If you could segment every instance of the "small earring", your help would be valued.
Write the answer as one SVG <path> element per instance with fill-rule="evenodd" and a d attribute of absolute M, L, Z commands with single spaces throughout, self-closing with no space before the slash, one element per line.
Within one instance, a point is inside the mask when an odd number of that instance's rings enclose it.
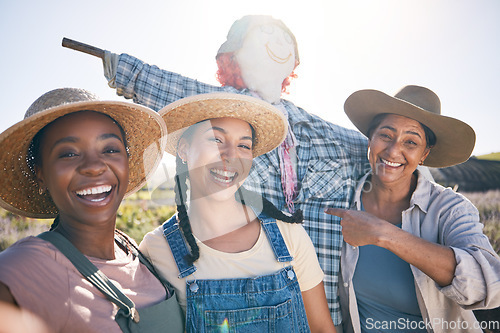
<path fill-rule="evenodd" d="M 182 164 L 186 164 L 188 163 L 184 160 L 180 160 L 182 161 Z"/>
<path fill-rule="evenodd" d="M 38 192 L 40 195 L 43 195 L 45 191 L 45 189 L 41 187 L 39 187 Z"/>
<path fill-rule="evenodd" d="M 423 165 L 424 163 L 424 161 L 420 161 L 419 165 Z"/>

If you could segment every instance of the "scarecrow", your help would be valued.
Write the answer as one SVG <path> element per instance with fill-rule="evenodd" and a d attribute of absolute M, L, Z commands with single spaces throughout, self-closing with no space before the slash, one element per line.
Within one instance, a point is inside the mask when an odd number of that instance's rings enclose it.
<path fill-rule="evenodd" d="M 341 322 L 338 298 L 338 276 L 342 238 L 339 218 L 323 213 L 326 207 L 348 208 L 355 188 L 356 181 L 366 170 L 368 164 L 366 159 L 367 139 L 359 132 L 338 126 L 305 111 L 288 100 L 281 98 L 294 76 L 294 70 L 300 63 L 297 43 L 293 34 L 283 22 L 270 16 L 250 15 L 235 21 L 228 32 L 226 41 L 220 46 L 216 56 L 218 67 L 217 77 L 222 86 L 211 85 L 148 64 L 128 54 L 116 54 L 67 39 L 63 39 L 63 46 L 89 53 L 103 59 L 104 73 L 110 87 L 115 88 L 117 94 L 158 111 L 167 104 L 190 95 L 222 91 L 254 96 L 271 103 L 281 110 L 288 119 L 289 129 L 285 141 L 276 149 L 254 159 L 252 170 L 244 185 L 247 189 L 260 193 L 280 209 L 292 213 L 299 208 L 304 213 L 304 225 L 315 246 L 321 266 L 325 273 L 325 288 L 333 321 L 337 326 Z"/>

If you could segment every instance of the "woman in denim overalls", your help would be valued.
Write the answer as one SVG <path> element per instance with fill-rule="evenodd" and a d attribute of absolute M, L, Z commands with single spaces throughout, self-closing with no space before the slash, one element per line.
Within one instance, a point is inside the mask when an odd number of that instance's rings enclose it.
<path fill-rule="evenodd" d="M 285 215 L 262 197 L 240 187 L 248 175 L 254 157 L 272 150 L 282 142 L 287 130 L 286 120 L 280 111 L 262 100 L 237 94 L 216 93 L 193 96 L 174 102 L 159 112 L 166 122 L 169 135 L 166 151 L 176 156 L 175 192 L 178 212 L 161 226 L 146 235 L 139 248 L 150 258 L 157 271 L 173 285 L 177 292 L 180 303 L 186 313 L 186 331 L 193 332 L 335 332 L 328 307 L 322 281 L 323 277 L 312 243 L 301 225 L 302 215 L 300 211 L 291 216 Z M 189 179 L 189 207 L 186 206 L 187 179 Z"/>

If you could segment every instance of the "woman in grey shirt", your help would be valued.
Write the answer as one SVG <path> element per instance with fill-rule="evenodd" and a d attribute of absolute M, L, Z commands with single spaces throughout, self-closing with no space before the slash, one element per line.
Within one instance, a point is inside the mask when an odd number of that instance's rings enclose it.
<path fill-rule="evenodd" d="M 473 151 L 475 134 L 472 128 L 459 120 L 441 115 L 439 98 L 429 89 L 417 86 L 406 86 L 393 97 L 374 90 L 362 90 L 354 93 L 345 101 L 345 111 L 357 128 L 370 139 L 368 155 L 372 170 L 360 180 L 351 210 L 327 209 L 327 213 L 341 217 L 344 241 L 341 259 L 340 295 L 344 332 L 483 332 L 471 310 L 498 307 L 500 303 L 500 259 L 483 233 L 477 209 L 462 195 L 429 181 L 417 169 L 417 165 L 444 167 L 465 162 Z"/>

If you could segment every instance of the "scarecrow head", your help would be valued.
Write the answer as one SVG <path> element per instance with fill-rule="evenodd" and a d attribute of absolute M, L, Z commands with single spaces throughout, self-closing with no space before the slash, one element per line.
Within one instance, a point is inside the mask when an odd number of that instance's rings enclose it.
<path fill-rule="evenodd" d="M 293 71 L 299 63 L 299 58 L 296 40 L 291 31 L 286 27 L 282 21 L 275 19 L 270 16 L 258 15 L 248 15 L 234 22 L 227 35 L 227 39 L 219 48 L 216 58 L 219 69 L 217 75 L 220 82 L 223 86 L 232 86 L 238 89 L 247 88 L 256 93 L 263 99 L 271 103 L 279 101 L 282 92 L 286 92 L 286 88 L 290 83 L 290 79 L 294 77 Z"/>

